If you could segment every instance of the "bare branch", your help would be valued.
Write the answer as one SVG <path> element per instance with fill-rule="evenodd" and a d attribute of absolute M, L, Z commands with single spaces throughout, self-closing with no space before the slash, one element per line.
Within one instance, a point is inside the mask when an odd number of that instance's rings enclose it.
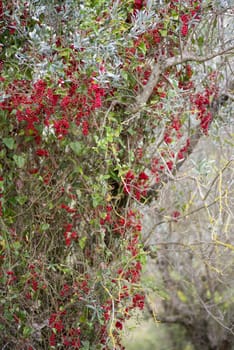
<path fill-rule="evenodd" d="M 130 106 L 128 112 L 133 113 L 137 113 L 142 106 L 147 103 L 152 93 L 154 88 L 157 84 L 159 80 L 160 76 L 164 70 L 161 66 L 161 62 L 157 62 L 154 66 L 151 74 L 147 83 L 142 91 L 136 98 L 136 103 Z"/>
<path fill-rule="evenodd" d="M 176 315 L 177 316 L 171 315 L 172 316 L 168 315 L 170 316 L 157 316 L 157 321 L 160 323 L 165 323 L 169 324 L 176 323 L 184 324 L 184 320 L 180 316 Z"/>
<path fill-rule="evenodd" d="M 220 319 L 221 318 L 216 317 L 210 310 L 208 306 L 202 299 L 198 294 L 197 296 L 200 302 L 208 314 L 219 324 L 225 329 L 229 331 L 232 334 L 234 334 L 233 329 L 226 326 Z"/>
<path fill-rule="evenodd" d="M 149 301 L 147 297 L 145 299 L 145 304 L 146 308 L 150 315 L 156 322 L 161 323 L 170 323 L 168 324 L 176 323 L 185 324 L 187 320 L 184 317 L 184 315 L 157 315 L 154 310 L 154 309 Z"/>
<path fill-rule="evenodd" d="M 179 314 L 171 315 L 164 315 L 166 314 L 160 315 L 156 315 L 155 311 L 150 303 L 146 297 L 145 304 L 147 309 L 150 315 L 155 321 L 159 323 L 174 324 L 174 323 L 183 325 L 188 331 L 191 326 L 191 320 L 188 316 L 180 312 L 177 313 Z M 225 329 L 232 334 L 233 334 L 233 330 L 224 324 L 220 318 L 216 317 L 210 310 L 206 303 L 201 299 L 199 295 L 198 294 L 198 298 L 202 306 L 213 320 L 215 321 Z"/>
<path fill-rule="evenodd" d="M 202 210 L 202 209 L 211 207 L 219 201 L 219 198 L 216 198 L 215 200 L 208 204 L 205 204 L 196 208 L 193 210 L 184 214 L 177 218 L 177 220 L 181 220 Z M 159 226 L 165 223 L 175 222 L 175 218 L 170 218 L 172 219 L 168 219 L 162 220 L 153 225 L 153 226 L 148 234 L 143 240 L 144 246 L 147 246 L 149 240 L 157 226 Z M 225 195 L 225 191 L 222 195 L 223 198 Z"/>
<path fill-rule="evenodd" d="M 165 62 L 164 69 L 166 69 L 175 66 L 179 64 L 185 63 L 191 61 L 197 62 L 200 63 L 206 62 L 214 58 L 221 56 L 225 54 L 234 54 L 234 46 L 232 46 L 230 47 L 216 52 L 212 52 L 211 54 L 203 56 L 199 56 L 192 54 L 188 52 L 183 52 L 183 55 L 182 55 L 178 57 L 174 57 L 168 58 Z"/>

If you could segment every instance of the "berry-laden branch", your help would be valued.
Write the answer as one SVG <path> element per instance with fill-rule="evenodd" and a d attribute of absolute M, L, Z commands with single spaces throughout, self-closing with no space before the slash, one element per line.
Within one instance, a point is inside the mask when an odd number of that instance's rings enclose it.
<path fill-rule="evenodd" d="M 143 89 L 136 97 L 136 102 L 128 108 L 127 113 L 132 114 L 137 113 L 140 109 L 144 108 L 152 94 L 155 87 L 158 83 L 162 74 L 168 69 L 175 66 L 188 62 L 192 62 L 203 63 L 211 60 L 218 57 L 225 55 L 234 53 L 234 46 L 214 52 L 204 56 L 200 56 L 192 54 L 188 52 L 182 52 L 180 56 L 168 58 L 163 60 L 163 58 L 159 59 L 154 65 L 151 74 L 147 83 Z"/>
<path fill-rule="evenodd" d="M 186 151 L 183 154 L 183 158 L 180 160 L 178 160 L 172 172 L 172 173 L 174 177 L 184 163 L 188 158 L 194 151 L 200 139 L 204 136 L 204 132 L 198 124 L 195 129 L 194 127 L 193 133 L 190 137 L 188 147 L 186 147 Z M 208 128 L 209 128 L 216 115 L 218 114 L 219 108 L 220 108 L 227 102 L 229 98 L 228 94 L 224 94 L 222 93 L 214 99 L 209 107 L 211 117 L 208 124 Z M 170 181 L 172 179 L 166 174 L 164 174 L 161 178 L 160 182 L 150 186 L 147 192 L 147 201 L 149 202 L 158 195 L 158 192 L 162 186 Z"/>

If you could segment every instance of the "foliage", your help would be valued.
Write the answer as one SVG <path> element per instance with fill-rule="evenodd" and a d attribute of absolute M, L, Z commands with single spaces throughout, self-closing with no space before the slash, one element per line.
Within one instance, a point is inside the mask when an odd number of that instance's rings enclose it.
<path fill-rule="evenodd" d="M 219 75 L 210 68 L 201 83 L 192 78 L 200 68 L 190 66 L 189 61 L 203 62 L 232 50 L 228 43 L 222 43 L 220 51 L 208 55 L 204 43 L 203 23 L 210 19 L 210 6 L 197 1 L 186 1 L 183 5 L 175 1 L 162 3 L 138 1 L 60 1 L 21 1 L 0 1 L 1 74 L 0 81 L 2 93 L 0 104 L 1 144 L 0 152 L 1 166 L 1 237 L 1 347 L 20 349 L 123 349 L 120 339 L 124 321 L 130 317 L 133 309 L 144 309 L 144 294 L 140 284 L 140 277 L 146 253 L 141 242 L 142 234 L 141 215 L 138 208 L 158 192 L 163 183 L 168 181 L 178 167 L 189 155 L 198 136 L 206 135 L 213 118 L 211 107 L 213 101 L 218 98 L 217 82 Z M 209 50 L 220 44 L 217 40 Z M 211 83 L 205 84 L 208 75 Z M 190 113 L 194 122 L 191 128 Z M 208 39 L 212 43 L 213 32 Z M 153 154 L 149 153 L 150 144 Z"/>

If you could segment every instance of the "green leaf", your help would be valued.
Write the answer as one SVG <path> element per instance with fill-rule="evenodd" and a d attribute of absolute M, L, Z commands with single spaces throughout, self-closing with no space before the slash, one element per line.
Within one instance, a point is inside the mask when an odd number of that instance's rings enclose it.
<path fill-rule="evenodd" d="M 167 292 L 167 291 L 164 290 L 160 288 L 160 289 L 155 290 L 157 291 L 157 295 L 158 295 L 164 300 L 170 300 L 170 298 Z"/>
<path fill-rule="evenodd" d="M 143 54 L 145 55 L 147 50 L 146 46 L 144 42 L 141 42 L 139 46 L 138 44 L 138 47 Z"/>
<path fill-rule="evenodd" d="M 128 72 L 127 72 L 123 70 L 122 69 L 121 74 L 124 79 L 124 80 L 128 81 L 129 77 L 129 76 Z"/>
<path fill-rule="evenodd" d="M 57 48 L 58 53 L 59 51 L 59 56 L 63 57 L 67 59 L 70 57 L 71 51 L 69 48 L 64 48 L 60 49 L 62 48 Z"/>
<path fill-rule="evenodd" d="M 75 142 L 71 142 L 69 145 L 71 149 L 72 149 L 75 154 L 79 156 L 82 155 L 83 151 L 83 147 L 82 143 L 81 143 L 77 141 Z"/>
<path fill-rule="evenodd" d="M 130 135 L 132 136 L 136 134 L 136 130 L 134 130 L 134 129 L 130 127 L 131 128 L 127 128 L 129 129 L 127 130 Z"/>
<path fill-rule="evenodd" d="M 15 155 L 14 154 L 13 158 L 17 166 L 17 167 L 22 168 L 24 167 L 26 160 L 24 156 L 20 155 L 21 156 Z"/>
<path fill-rule="evenodd" d="M 98 194 L 93 194 L 92 199 L 93 204 L 94 208 L 95 208 L 103 202 L 103 197 L 101 196 L 97 193 Z"/>
<path fill-rule="evenodd" d="M 13 243 L 13 247 L 17 252 L 21 247 L 21 243 L 17 241 Z"/>
<path fill-rule="evenodd" d="M 214 294 L 214 301 L 216 304 L 220 304 L 222 301 L 223 300 L 223 296 L 219 293 L 216 291 Z"/>
<path fill-rule="evenodd" d="M 87 237 L 85 236 L 80 239 L 79 240 L 79 245 L 82 250 L 84 249 L 86 243 Z"/>
<path fill-rule="evenodd" d="M 31 327 L 25 326 L 23 330 L 23 336 L 24 338 L 28 338 L 31 334 L 32 332 L 32 328 Z"/>
<path fill-rule="evenodd" d="M 82 346 L 81 350 L 90 350 L 90 345 L 89 341 L 82 341 Z"/>
<path fill-rule="evenodd" d="M 171 14 L 174 20 L 178 20 L 179 19 L 179 15 L 177 11 L 173 10 L 172 10 Z"/>
<path fill-rule="evenodd" d="M 147 259 L 146 255 L 145 254 L 141 254 L 141 256 L 140 254 L 137 260 L 141 262 L 142 265 L 146 265 Z"/>
<path fill-rule="evenodd" d="M 163 29 L 158 31 L 160 32 L 160 33 L 162 37 L 166 37 L 168 33 L 167 30 L 168 29 Z"/>
<path fill-rule="evenodd" d="M 13 150 L 15 146 L 15 142 L 13 138 L 3 138 L 3 140 L 2 140 L 5 145 L 11 150 Z"/>
<path fill-rule="evenodd" d="M 204 42 L 204 37 L 200 36 L 197 40 L 198 44 L 199 47 L 203 46 Z"/>
<path fill-rule="evenodd" d="M 187 299 L 186 295 L 180 290 L 178 290 L 177 293 L 178 297 L 183 303 L 187 303 L 188 300 Z"/>
<path fill-rule="evenodd" d="M 87 322 L 87 318 L 85 313 L 83 313 L 80 317 L 79 319 L 80 323 L 86 323 Z"/>
<path fill-rule="evenodd" d="M 6 150 L 4 149 L 3 148 L 0 152 L 0 159 L 3 159 L 4 158 L 6 154 Z"/>
<path fill-rule="evenodd" d="M 151 245 L 150 248 L 151 251 L 155 253 L 158 251 L 158 246 L 156 245 Z"/>
<path fill-rule="evenodd" d="M 43 232 L 44 232 L 49 229 L 50 225 L 51 224 L 45 223 L 44 223 L 40 225 L 40 231 Z"/>
<path fill-rule="evenodd" d="M 21 205 L 25 204 L 28 198 L 28 197 L 23 195 L 21 196 L 17 196 L 16 198 L 17 202 Z"/>

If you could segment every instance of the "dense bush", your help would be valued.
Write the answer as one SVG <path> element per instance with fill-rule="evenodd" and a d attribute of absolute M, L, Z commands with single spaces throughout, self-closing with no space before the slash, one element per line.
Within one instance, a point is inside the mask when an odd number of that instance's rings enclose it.
<path fill-rule="evenodd" d="M 1 74 L 0 79 L 2 94 L 0 104 L 1 143 L 0 147 L 1 197 L 1 268 L 0 345 L 5 349 L 121 349 L 121 333 L 124 321 L 130 317 L 133 309 L 144 309 L 144 294 L 140 285 L 140 277 L 146 253 L 141 242 L 141 216 L 138 208 L 157 195 L 163 183 L 167 182 L 191 152 L 199 137 L 207 133 L 213 119 L 211 104 L 219 99 L 218 83 L 220 76 L 210 67 L 202 79 L 196 79 L 201 68 L 188 62 L 201 63 L 231 51 L 230 43 L 212 42 L 213 32 L 207 40 L 213 44 L 206 50 L 204 32 L 213 9 L 199 1 L 165 2 L 161 6 L 155 1 L 50 1 L 0 1 Z M 181 214 L 173 209 L 172 217 L 176 218 Z"/>

